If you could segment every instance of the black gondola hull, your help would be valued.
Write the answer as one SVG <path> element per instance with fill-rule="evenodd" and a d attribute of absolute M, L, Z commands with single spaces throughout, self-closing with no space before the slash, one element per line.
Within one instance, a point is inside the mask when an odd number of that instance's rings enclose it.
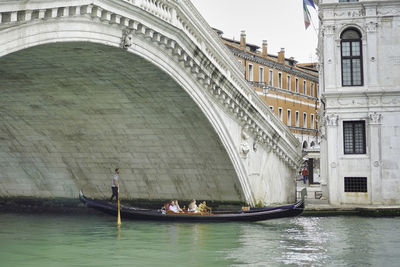
<path fill-rule="evenodd" d="M 249 222 L 297 216 L 303 212 L 304 208 L 304 198 L 292 205 L 281 206 L 277 207 L 256 209 L 248 211 L 216 212 L 212 214 L 166 214 L 159 210 L 143 209 L 121 205 L 120 210 L 121 218 L 125 219 L 140 220 L 166 221 L 185 222 Z M 116 216 L 118 211 L 117 205 L 105 201 L 88 198 L 81 193 L 80 196 L 81 201 L 85 203 L 89 207 L 111 215 Z"/>

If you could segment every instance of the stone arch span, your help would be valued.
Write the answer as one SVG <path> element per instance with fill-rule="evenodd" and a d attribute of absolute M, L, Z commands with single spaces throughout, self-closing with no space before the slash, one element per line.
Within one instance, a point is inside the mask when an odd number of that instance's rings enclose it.
<path fill-rule="evenodd" d="M 93 43 L 71 42 L 60 42 L 32 47 L 0 58 L 2 75 L 0 88 L 2 93 L 0 117 L 3 141 L 4 156 L 14 158 L 12 165 L 3 167 L 2 176 L 7 177 L 18 192 L 29 196 L 72 197 L 81 189 L 94 196 L 108 197 L 110 189 L 110 179 L 113 169 L 118 166 L 122 171 L 121 180 L 122 188 L 121 193 L 124 198 L 165 199 L 176 197 L 183 199 L 192 198 L 225 201 L 245 201 L 239 181 L 226 151 L 210 122 L 188 94 L 168 74 L 141 57 L 118 48 Z M 17 178 L 13 173 L 13 169 L 19 173 Z M 14 178 L 19 182 L 15 185 Z"/>
<path fill-rule="evenodd" d="M 196 12 L 188 1 L 180 2 L 159 0 L 155 1 L 140 0 L 120 1 L 105 0 L 99 1 L 70 1 L 66 7 L 64 1 L 37 1 L 23 5 L 1 4 L 0 57 L 26 48 L 50 43 L 83 42 L 97 43 L 122 49 L 146 59 L 166 73 L 190 96 L 211 124 L 229 156 L 237 175 L 244 200 L 253 205 L 260 201 L 264 203 L 293 201 L 292 178 L 299 163 L 301 145 L 282 124 L 256 96 L 244 80 L 240 67 L 211 30 Z M 281 194 L 273 194 L 279 190 Z"/>

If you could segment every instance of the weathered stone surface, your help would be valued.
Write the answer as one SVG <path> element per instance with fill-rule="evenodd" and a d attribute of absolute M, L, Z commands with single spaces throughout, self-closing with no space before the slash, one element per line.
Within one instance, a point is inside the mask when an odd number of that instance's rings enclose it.
<path fill-rule="evenodd" d="M 188 199 L 192 198 L 237 201 L 243 200 L 240 184 L 231 162 L 215 131 L 195 103 L 176 82 L 155 66 L 141 58 L 121 49 L 86 43 L 61 43 L 34 47 L 0 58 L 0 165 L 0 196 L 77 197 L 79 189 L 83 189 L 88 196 L 103 197 L 110 195 L 111 176 L 115 167 L 121 167 L 121 197 L 158 199 L 179 198 Z"/>

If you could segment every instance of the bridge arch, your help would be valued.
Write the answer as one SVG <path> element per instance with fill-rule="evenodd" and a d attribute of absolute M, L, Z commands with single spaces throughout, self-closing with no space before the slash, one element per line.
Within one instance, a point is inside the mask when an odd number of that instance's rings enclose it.
<path fill-rule="evenodd" d="M 213 33 L 195 28 L 204 22 L 194 16 L 191 4 L 186 2 L 181 6 L 169 1 L 148 1 L 95 1 L 72 1 L 68 8 L 61 0 L 50 4 L 43 1 L 42 5 L 21 8 L 12 6 L 2 13 L 2 24 L 11 26 L 0 31 L 0 56 L 38 45 L 62 42 L 91 42 L 119 48 L 142 57 L 161 69 L 176 81 L 195 102 L 210 122 L 228 153 L 236 172 L 246 201 L 251 204 L 261 201 L 265 203 L 291 201 L 289 180 L 298 166 L 300 156 L 298 142 L 289 132 L 258 99 L 243 79 L 238 63 L 214 39 Z M 286 193 L 279 197 L 270 197 L 277 188 L 283 188 Z M 272 174 L 284 178 L 275 184 L 265 175 Z M 261 181 L 263 192 L 256 192 Z M 255 163 L 262 157 L 262 164 Z M 256 146 L 264 148 L 257 152 Z M 191 17 L 183 15 L 187 11 Z"/>

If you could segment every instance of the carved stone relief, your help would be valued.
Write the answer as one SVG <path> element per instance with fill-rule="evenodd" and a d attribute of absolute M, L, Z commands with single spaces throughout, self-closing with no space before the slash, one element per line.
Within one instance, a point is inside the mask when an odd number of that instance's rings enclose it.
<path fill-rule="evenodd" d="M 335 33 L 335 29 L 336 29 L 334 25 L 325 25 L 323 28 L 324 34 L 327 35 L 331 35 Z"/>
<path fill-rule="evenodd" d="M 121 42 L 121 48 L 126 49 L 128 49 L 132 44 L 132 34 L 130 30 L 124 30 L 122 35 Z"/>
<path fill-rule="evenodd" d="M 377 22 L 369 21 L 371 22 L 367 22 L 365 25 L 365 29 L 366 27 L 367 32 L 376 32 L 377 30 L 378 23 Z"/>
<path fill-rule="evenodd" d="M 336 126 L 338 125 L 338 121 L 339 115 L 335 114 L 327 114 L 325 117 L 326 125 L 329 126 Z"/>
<path fill-rule="evenodd" d="M 370 120 L 370 124 L 380 124 L 381 122 L 382 116 L 383 118 L 382 114 L 381 114 L 374 112 L 375 113 L 370 113 L 368 116 Z"/>
<path fill-rule="evenodd" d="M 259 135 L 255 138 L 255 139 L 253 143 L 253 151 L 256 152 L 259 145 L 263 143 L 263 137 Z"/>
<path fill-rule="evenodd" d="M 334 16 L 339 18 L 356 17 L 360 17 L 365 15 L 365 9 L 361 8 L 363 9 L 353 10 L 349 10 L 340 12 L 336 12 L 335 11 Z"/>
<path fill-rule="evenodd" d="M 248 154 L 250 151 L 250 147 L 248 143 L 249 136 L 246 132 L 246 131 L 248 128 L 247 124 L 246 126 L 243 127 L 241 131 L 241 140 L 240 151 L 241 155 L 245 158 L 247 158 Z"/>
<path fill-rule="evenodd" d="M 382 9 L 378 10 L 377 14 L 379 15 L 392 16 L 400 14 L 400 9 L 396 8 L 388 8 L 386 9 Z"/>

